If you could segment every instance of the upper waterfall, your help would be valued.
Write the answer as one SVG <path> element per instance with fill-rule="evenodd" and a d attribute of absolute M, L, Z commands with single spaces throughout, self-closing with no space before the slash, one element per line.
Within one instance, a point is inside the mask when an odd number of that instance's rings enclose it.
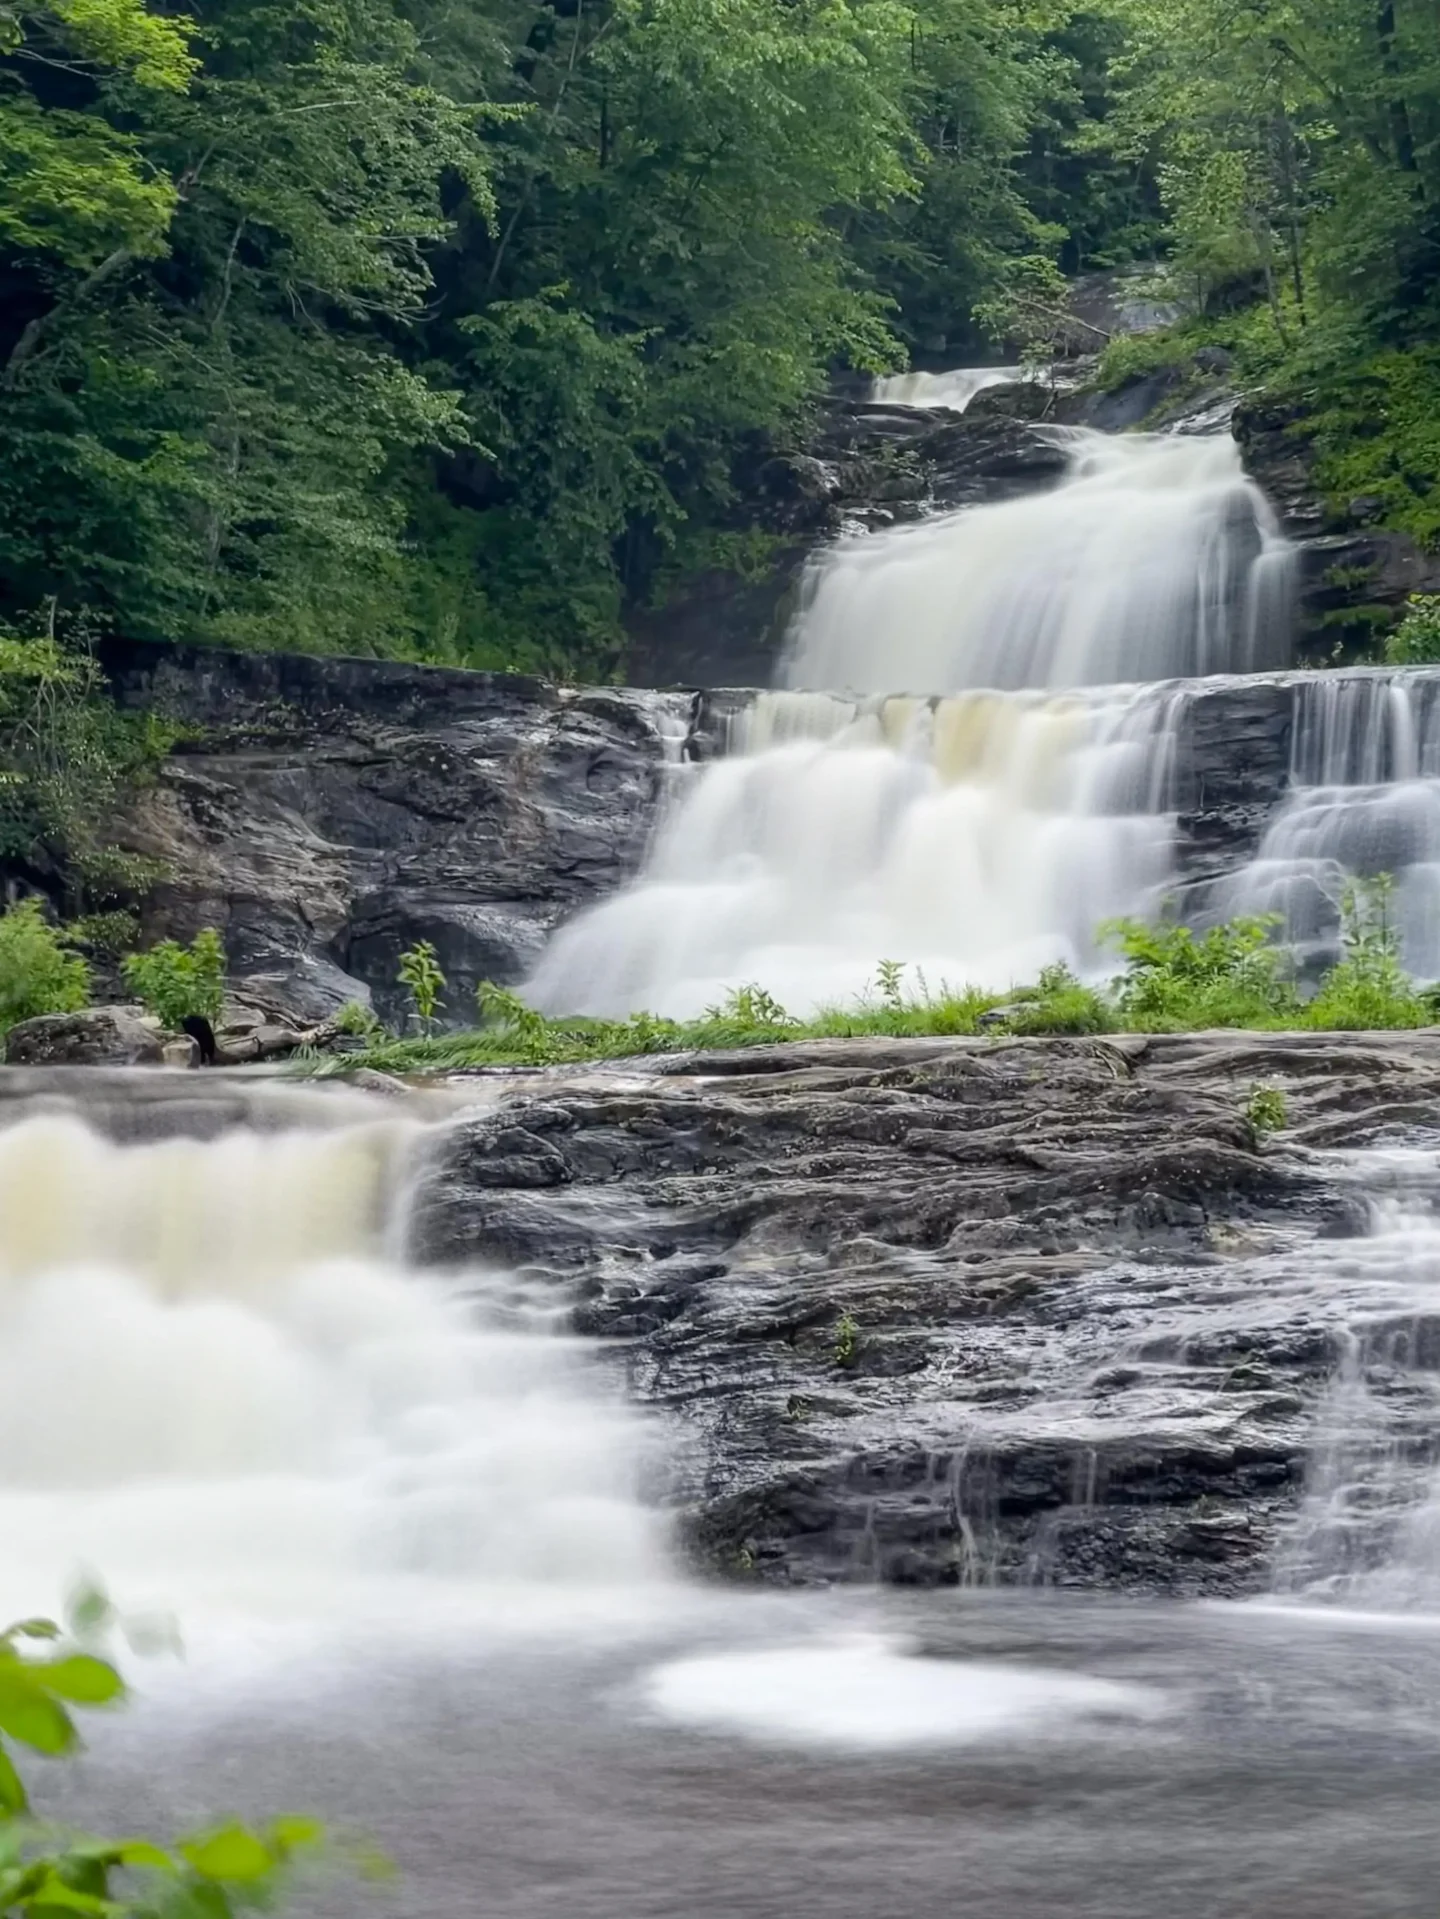
<path fill-rule="evenodd" d="M 809 568 L 781 672 L 785 686 L 868 692 L 944 693 L 973 688 L 1059 688 L 1276 668 L 1289 662 L 1289 553 L 1267 500 L 1246 475 L 1230 435 L 1143 434 L 1112 437 L 1087 429 L 1044 428 L 1065 443 L 1070 467 L 1053 491 L 952 513 L 882 535 L 847 539 L 818 555 Z"/>

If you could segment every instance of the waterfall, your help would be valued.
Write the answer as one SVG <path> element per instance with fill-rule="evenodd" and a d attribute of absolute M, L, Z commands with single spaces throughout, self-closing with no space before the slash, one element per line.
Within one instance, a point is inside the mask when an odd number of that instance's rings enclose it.
<path fill-rule="evenodd" d="M 55 1605 L 78 1569 L 99 1575 L 123 1604 L 175 1611 L 188 1630 L 199 1615 L 397 1617 L 422 1596 L 427 1609 L 494 1607 L 511 1591 L 583 1594 L 629 1586 L 659 1571 L 658 1542 L 633 1493 L 639 1441 L 634 1420 L 598 1391 L 576 1346 L 557 1330 L 564 1303 L 500 1271 L 472 1271 L 453 1281 L 407 1269 L 402 1245 L 405 1191 L 426 1131 L 380 1110 L 375 1118 L 321 1132 L 232 1130 L 215 1139 L 115 1145 L 71 1117 L 29 1117 L 0 1131 L 0 1600 L 8 1618 Z"/>
<path fill-rule="evenodd" d="M 1289 552 L 1229 437 L 1140 435 L 1119 439 L 1059 428 L 1070 447 L 1070 474 L 1055 491 L 838 544 L 812 562 L 782 668 L 783 690 L 762 696 L 733 723 L 726 755 L 691 773 L 661 823 L 641 878 L 557 932 L 526 988 L 535 1005 L 557 1013 L 697 1015 L 741 983 L 761 985 L 797 1015 L 853 998 L 873 983 L 880 960 L 902 961 L 929 984 L 1006 990 L 1055 961 L 1089 973 L 1103 966 L 1094 931 L 1104 919 L 1152 910 L 1171 877 L 1174 729 L 1184 693 L 1130 682 L 1283 663 L 1288 649 Z"/>
<path fill-rule="evenodd" d="M 1313 967 L 1337 957 L 1341 897 L 1351 877 L 1390 874 L 1395 882 L 1394 907 L 1405 967 L 1422 980 L 1440 978 L 1440 675 L 1366 673 L 1315 674 L 1296 685 L 1289 796 L 1264 833 L 1254 859 L 1219 891 L 1219 914 L 1278 913 L 1285 936 Z"/>
<path fill-rule="evenodd" d="M 913 372 L 877 379 L 872 385 L 871 398 L 874 403 L 929 409 L 937 408 L 963 413 L 978 394 L 993 387 L 1016 383 L 1024 377 L 1023 370 L 1015 366 L 981 368 L 960 368 L 941 373 Z"/>
<path fill-rule="evenodd" d="M 849 538 L 816 557 L 808 572 L 782 675 L 790 687 L 941 694 L 967 688 L 1068 687 L 1273 668 L 1288 662 L 1288 553 L 1263 494 L 1244 475 L 1237 446 L 1228 435 L 1104 435 L 1090 430 L 1049 428 L 1068 448 L 1070 468 L 1064 483 L 1049 493 L 960 511 L 877 536 Z"/>
<path fill-rule="evenodd" d="M 1177 700 L 1165 688 L 1067 696 L 970 694 L 934 701 L 895 699 L 864 703 L 785 693 L 763 695 L 735 726 L 736 751 L 707 767 L 660 831 L 642 880 L 559 930 L 530 982 L 529 995 L 542 1007 L 607 1016 L 643 1009 L 674 1017 L 696 1017 L 739 981 L 760 984 L 796 1014 L 848 1002 L 872 986 L 881 958 L 906 963 L 912 988 L 974 984 L 1004 990 L 1054 961 L 1093 971 L 1099 921 L 1152 908 L 1170 876 L 1169 774 Z"/>

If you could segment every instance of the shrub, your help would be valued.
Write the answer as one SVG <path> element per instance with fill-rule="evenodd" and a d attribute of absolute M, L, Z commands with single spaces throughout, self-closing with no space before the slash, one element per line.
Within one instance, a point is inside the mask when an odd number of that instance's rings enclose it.
<path fill-rule="evenodd" d="M 167 1029 L 176 1029 L 185 1017 L 198 1016 L 214 1022 L 222 1009 L 226 963 L 224 948 L 217 931 L 206 928 L 196 935 L 188 948 L 173 940 L 163 941 L 142 953 L 132 955 L 123 962 L 122 975 L 127 984 Z"/>
<path fill-rule="evenodd" d="M 1014 994 L 1019 1009 L 1008 1022 L 1010 1031 L 1027 1036 L 1096 1034 L 1113 1030 L 1117 1024 L 1114 1011 L 1100 992 L 1084 985 L 1063 962 L 1043 967 L 1035 987 Z"/>
<path fill-rule="evenodd" d="M 1238 918 L 1199 934 L 1180 924 L 1149 925 L 1129 919 L 1101 927 L 1101 936 L 1121 948 L 1126 968 L 1116 988 L 1116 1000 L 1126 1025 L 1137 1030 L 1165 1031 L 1228 1026 L 1264 1026 L 1296 1021 L 1300 1006 L 1290 975 L 1290 955 L 1272 942 L 1276 916 Z"/>
<path fill-rule="evenodd" d="M 344 1004 L 333 1017 L 333 1025 L 339 1033 L 374 1041 L 381 1041 L 386 1037 L 385 1028 L 372 1008 L 357 1000 L 352 1000 Z"/>
<path fill-rule="evenodd" d="M 1431 1017 L 1430 1007 L 1401 965 L 1399 936 L 1391 911 L 1393 879 L 1386 874 L 1350 883 L 1341 898 L 1341 961 L 1326 974 L 1315 996 L 1305 1009 L 1306 1024 L 1320 1029 L 1357 1030 L 1408 1028 L 1427 1024 Z"/>
<path fill-rule="evenodd" d="M 1288 1106 L 1283 1092 L 1276 1087 L 1255 1083 L 1250 1089 L 1245 1108 L 1245 1116 L 1252 1138 L 1257 1143 L 1271 1132 L 1282 1130 L 1288 1122 Z"/>
<path fill-rule="evenodd" d="M 45 1014 L 77 1011 L 88 1005 L 90 988 L 89 968 L 83 958 L 66 948 L 62 935 L 47 921 L 39 898 L 31 897 L 14 904 L 0 918 L 0 1035 L 19 1021 Z"/>
<path fill-rule="evenodd" d="M 1384 643 L 1384 660 L 1391 665 L 1440 664 L 1440 594 L 1410 596 L 1404 616 L 1386 635 Z"/>

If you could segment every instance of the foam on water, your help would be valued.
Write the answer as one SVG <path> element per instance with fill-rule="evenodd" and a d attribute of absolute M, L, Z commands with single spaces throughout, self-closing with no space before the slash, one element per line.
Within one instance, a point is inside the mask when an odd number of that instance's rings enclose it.
<path fill-rule="evenodd" d="M 1043 1667 L 982 1660 L 926 1658 L 902 1641 L 859 1635 L 827 1643 L 697 1655 L 662 1665 L 646 1675 L 641 1694 L 652 1712 L 679 1723 L 731 1734 L 763 1744 L 880 1752 L 911 1748 L 948 1748 L 1074 1733 L 1085 1724 L 1157 1719 L 1169 1709 L 1165 1696 L 1151 1689 Z"/>

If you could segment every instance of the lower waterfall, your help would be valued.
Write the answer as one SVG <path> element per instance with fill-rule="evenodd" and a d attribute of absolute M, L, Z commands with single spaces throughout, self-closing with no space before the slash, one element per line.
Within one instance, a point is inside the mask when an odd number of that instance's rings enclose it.
<path fill-rule="evenodd" d="M 505 1272 L 477 1269 L 451 1281 L 407 1269 L 402 1241 L 405 1187 L 425 1130 L 381 1113 L 373 1121 L 321 1131 L 233 1132 L 214 1139 L 117 1146 L 71 1118 L 30 1118 L 0 1130 L 0 1601 L 9 1618 L 56 1606 L 77 1572 L 99 1575 L 122 1605 L 172 1610 L 186 1627 L 217 1612 L 388 1618 L 415 1604 L 464 1615 L 558 1588 L 577 1598 L 658 1576 L 663 1558 L 653 1522 L 634 1497 L 640 1439 L 635 1421 L 601 1392 L 561 1327 L 559 1304 Z"/>

